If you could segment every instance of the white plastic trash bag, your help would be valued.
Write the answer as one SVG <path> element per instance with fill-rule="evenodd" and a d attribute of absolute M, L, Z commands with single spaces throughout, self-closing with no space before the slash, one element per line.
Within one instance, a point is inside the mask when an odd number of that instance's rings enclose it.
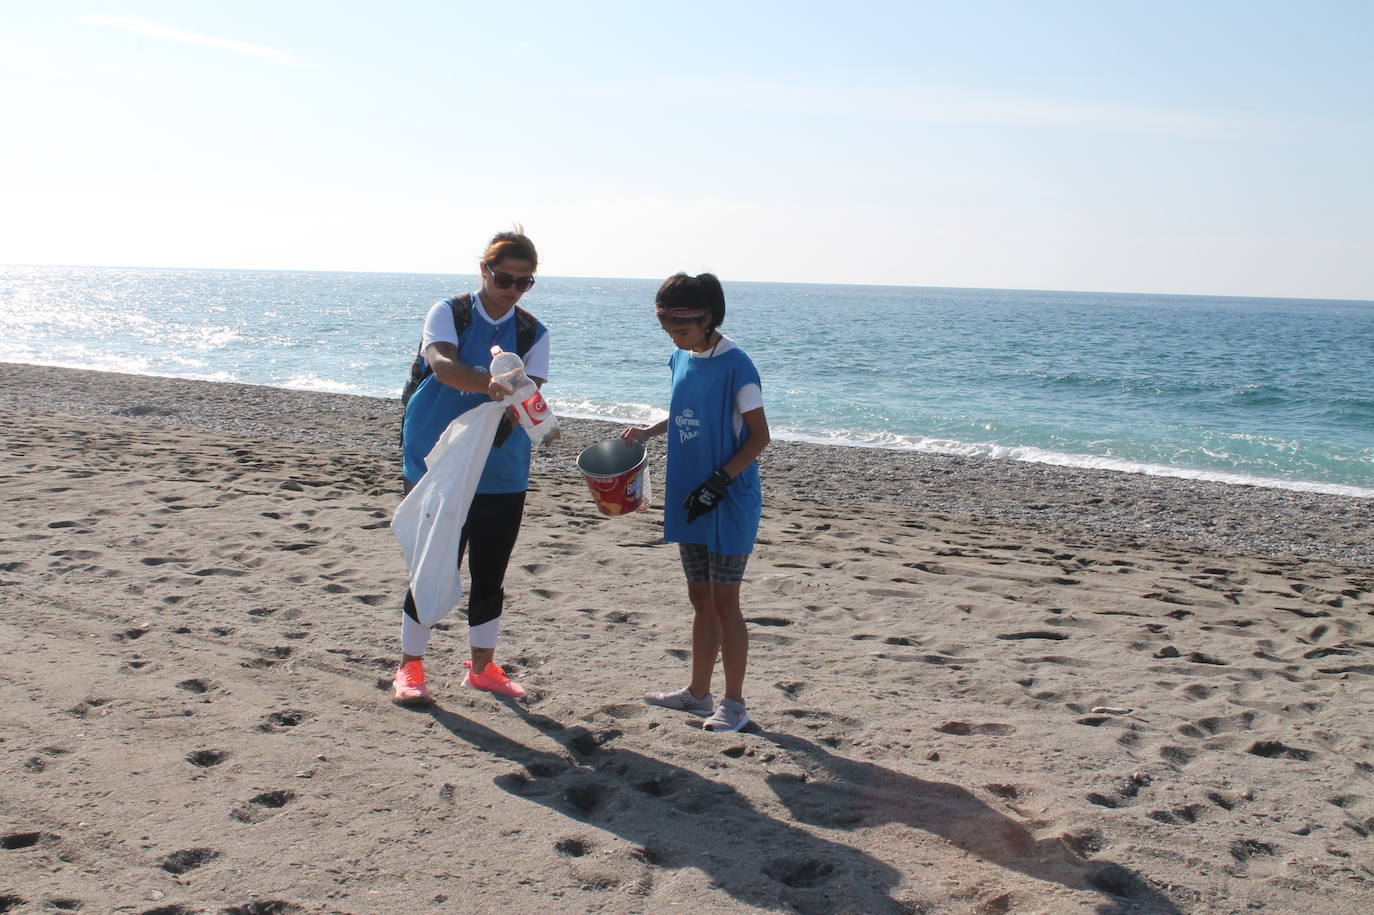
<path fill-rule="evenodd" d="M 426 473 L 396 509 L 390 526 L 405 555 L 418 621 L 425 626 L 433 626 L 458 606 L 463 592 L 456 559 L 462 531 L 499 422 L 506 405 L 492 401 L 469 410 L 452 421 L 425 459 Z"/>

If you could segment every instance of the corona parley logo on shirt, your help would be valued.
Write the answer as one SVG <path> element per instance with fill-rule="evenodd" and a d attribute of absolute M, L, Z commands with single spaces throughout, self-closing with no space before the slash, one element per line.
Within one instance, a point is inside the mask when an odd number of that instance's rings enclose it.
<path fill-rule="evenodd" d="M 675 423 L 678 428 L 681 444 L 689 441 L 700 434 L 700 420 L 696 419 L 692 410 L 686 409 L 675 419 Z"/>

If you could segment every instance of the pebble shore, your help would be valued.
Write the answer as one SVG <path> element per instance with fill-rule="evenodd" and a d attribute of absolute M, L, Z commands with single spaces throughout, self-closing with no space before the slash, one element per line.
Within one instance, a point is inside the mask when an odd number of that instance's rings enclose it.
<path fill-rule="evenodd" d="M 766 499 L 839 504 L 859 516 L 867 503 L 911 509 L 948 518 L 1005 523 L 1069 535 L 1080 532 L 1117 539 L 1123 549 L 1177 543 L 1265 555 L 1374 565 L 1374 500 L 1350 497 L 1012 461 L 775 440 L 761 460 Z M 3 363 L 0 367 L 0 405 L 11 413 L 70 413 L 115 419 L 129 417 L 170 428 L 218 431 L 279 441 L 295 441 L 372 454 L 396 452 L 401 410 L 397 400 Z M 606 422 L 563 418 L 561 440 L 536 455 L 534 475 L 558 474 L 576 478 L 575 456 L 585 445 L 617 434 L 621 426 Z M 653 443 L 650 456 L 661 461 L 660 443 Z"/>

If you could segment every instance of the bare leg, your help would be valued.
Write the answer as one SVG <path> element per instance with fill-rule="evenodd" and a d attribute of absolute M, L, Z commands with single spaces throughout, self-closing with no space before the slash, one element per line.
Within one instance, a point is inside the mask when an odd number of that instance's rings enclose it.
<path fill-rule="evenodd" d="M 748 631 L 740 609 L 740 584 L 712 584 L 711 588 L 713 605 L 717 620 L 725 679 L 725 698 L 743 702 L 743 685 L 747 666 L 748 650 Z"/>
<path fill-rule="evenodd" d="M 479 674 L 486 670 L 487 665 L 493 661 L 494 657 L 494 648 L 483 648 L 471 647 L 471 669 L 473 673 Z"/>
<path fill-rule="evenodd" d="M 694 609 L 692 636 L 692 675 L 689 688 L 694 696 L 701 697 L 710 691 L 712 678 L 720 643 L 720 630 L 715 610 L 712 603 L 711 585 L 707 582 L 688 582 L 689 597 Z"/>

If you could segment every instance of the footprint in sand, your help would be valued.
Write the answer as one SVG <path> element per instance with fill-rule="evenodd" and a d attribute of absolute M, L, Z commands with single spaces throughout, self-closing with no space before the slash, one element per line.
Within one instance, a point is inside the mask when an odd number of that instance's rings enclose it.
<path fill-rule="evenodd" d="M 1256 717 L 1253 711 L 1246 711 L 1237 715 L 1227 716 L 1211 716 L 1200 719 L 1193 723 L 1185 723 L 1175 727 L 1175 732 L 1190 738 L 1201 739 L 1223 735 L 1239 730 L 1251 730 Z"/>
<path fill-rule="evenodd" d="M 1159 748 L 1159 757 L 1179 767 L 1189 765 L 1197 755 L 1197 750 L 1171 745 L 1165 745 Z"/>
<path fill-rule="evenodd" d="M 51 552 L 49 555 L 56 557 L 69 559 L 84 560 L 96 559 L 101 557 L 102 553 L 96 551 L 80 549 L 64 549 Z"/>
<path fill-rule="evenodd" d="M 230 817 L 243 823 L 257 823 L 270 816 L 271 811 L 280 809 L 292 801 L 296 796 L 294 792 L 287 790 L 276 790 L 261 793 L 253 797 L 245 804 L 241 804 L 230 811 Z"/>
<path fill-rule="evenodd" d="M 229 755 L 228 751 L 216 749 L 203 749 L 190 752 L 185 758 L 187 762 L 200 768 L 210 768 L 218 765 L 225 761 Z"/>
<path fill-rule="evenodd" d="M 1070 638 L 1068 633 L 1050 630 L 1033 630 L 999 634 L 995 637 L 1001 640 L 1017 640 L 1038 639 L 1058 641 Z"/>
<path fill-rule="evenodd" d="M 554 850 L 560 855 L 567 857 L 583 857 L 593 850 L 595 845 L 589 841 L 578 837 L 565 837 L 554 843 Z"/>
<path fill-rule="evenodd" d="M 911 563 L 904 563 L 903 567 L 910 568 L 930 574 L 940 575 L 951 574 L 947 568 L 936 563 L 924 562 L 915 562 Z"/>
<path fill-rule="evenodd" d="M 646 705 L 635 703 L 620 703 L 601 706 L 598 711 L 614 719 L 621 720 L 631 719 L 640 717 L 648 710 Z"/>
<path fill-rule="evenodd" d="M 1198 822 L 1202 813 L 1208 809 L 1207 805 L 1199 803 L 1191 803 L 1168 808 L 1162 808 L 1149 811 L 1146 815 L 1155 820 L 1169 825 L 1192 824 Z"/>
<path fill-rule="evenodd" d="M 163 870 L 174 875 L 180 875 L 197 868 L 220 856 L 220 851 L 208 848 L 193 848 L 175 851 L 161 859 L 158 866 Z"/>
<path fill-rule="evenodd" d="M 1277 740 L 1262 740 L 1254 743 L 1247 749 L 1247 753 L 1269 759 L 1288 759 L 1304 761 L 1310 759 L 1315 755 L 1313 751 L 1289 746 Z"/>
<path fill-rule="evenodd" d="M 1270 857 L 1278 854 L 1279 848 L 1275 844 L 1255 839 L 1243 839 L 1233 842 L 1230 846 L 1229 851 L 1236 864 L 1227 870 L 1234 876 L 1241 876 L 1247 873 L 1251 865 L 1251 859 L 1258 857 Z"/>
<path fill-rule="evenodd" d="M 67 714 L 77 718 L 86 718 L 93 710 L 105 705 L 109 700 L 103 698 L 93 697 L 88 697 L 67 710 Z"/>
<path fill-rule="evenodd" d="M 248 803 L 269 809 L 280 809 L 293 800 L 296 796 L 294 792 L 289 790 L 274 790 L 259 794 L 250 799 Z"/>
<path fill-rule="evenodd" d="M 145 557 L 140 560 L 141 564 L 149 566 L 156 566 L 168 563 L 185 564 L 189 561 L 172 557 Z"/>
<path fill-rule="evenodd" d="M 258 730 L 266 732 L 276 732 L 296 727 L 314 717 L 312 713 L 303 710 L 289 709 L 268 714 L 258 726 Z"/>
<path fill-rule="evenodd" d="M 41 831 L 17 832 L 0 836 L 0 850 L 20 850 L 34 847 L 41 844 L 46 845 L 55 844 L 60 841 L 60 837 L 54 834 Z"/>
<path fill-rule="evenodd" d="M 763 866 L 762 872 L 774 880 L 787 886 L 797 888 L 810 888 L 822 885 L 835 877 L 835 866 L 829 862 L 812 858 L 783 857 L 774 859 Z"/>
<path fill-rule="evenodd" d="M 574 783 L 563 792 L 562 799 L 567 807 L 573 815 L 582 818 L 589 818 L 601 804 L 603 792 L 601 787 L 592 781 L 587 780 Z"/>
<path fill-rule="evenodd" d="M 1147 773 L 1134 773 L 1122 781 L 1118 787 L 1107 793 L 1097 792 L 1090 792 L 1085 799 L 1098 806 L 1111 809 L 1115 809 L 1135 804 L 1141 791 L 1153 781 Z"/>
<path fill-rule="evenodd" d="M 947 721 L 933 728 L 939 732 L 959 736 L 1003 736 L 1015 733 L 1016 729 L 1013 725 L 1000 723 L 972 723 L 960 721 Z"/>

